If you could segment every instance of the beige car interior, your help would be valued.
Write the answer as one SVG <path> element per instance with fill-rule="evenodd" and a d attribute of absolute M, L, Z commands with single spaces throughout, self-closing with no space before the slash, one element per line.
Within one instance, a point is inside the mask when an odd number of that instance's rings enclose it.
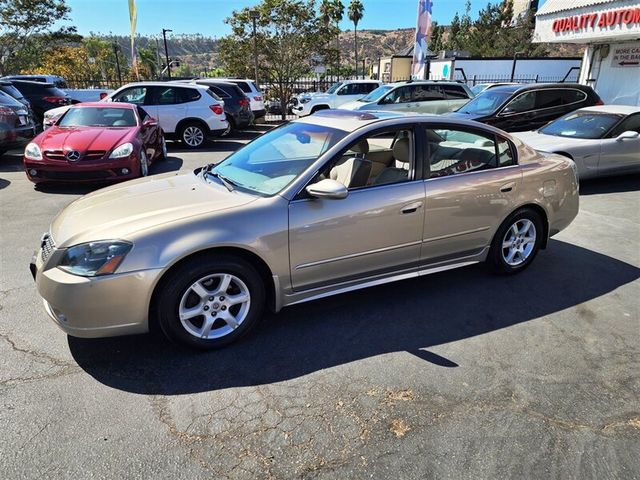
<path fill-rule="evenodd" d="M 353 189 L 371 186 L 403 182 L 409 179 L 410 168 L 413 157 L 413 136 L 411 130 L 401 130 L 394 135 L 388 133 L 364 139 L 352 146 L 330 170 L 327 177 L 342 183 L 348 188 Z"/>
<path fill-rule="evenodd" d="M 429 146 L 430 177 L 446 176 L 471 171 L 481 170 L 497 166 L 495 144 L 491 139 L 472 134 L 465 134 L 461 132 L 452 132 L 462 138 L 447 140 L 432 130 L 426 130 Z"/>

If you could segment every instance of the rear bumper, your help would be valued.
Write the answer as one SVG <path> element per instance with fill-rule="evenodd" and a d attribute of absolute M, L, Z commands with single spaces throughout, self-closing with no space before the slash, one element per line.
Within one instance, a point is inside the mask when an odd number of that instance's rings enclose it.
<path fill-rule="evenodd" d="M 256 120 L 257 119 L 266 116 L 266 109 L 262 108 L 264 109 L 255 110 L 252 110 L 253 114 Z"/>
<path fill-rule="evenodd" d="M 22 147 L 31 139 L 36 135 L 35 126 L 33 124 L 22 127 L 0 132 L 0 148 L 5 149 L 10 149 Z"/>

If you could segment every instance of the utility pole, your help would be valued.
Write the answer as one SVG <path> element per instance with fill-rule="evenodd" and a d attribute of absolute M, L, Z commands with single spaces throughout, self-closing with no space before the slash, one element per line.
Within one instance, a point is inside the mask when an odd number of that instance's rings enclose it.
<path fill-rule="evenodd" d="M 515 77 L 515 74 L 517 59 L 519 55 L 523 55 L 526 53 L 521 51 L 519 52 L 515 52 L 513 58 L 512 69 L 511 73 L 510 82 L 513 82 Z"/>
<path fill-rule="evenodd" d="M 255 78 L 256 88 L 260 89 L 259 83 L 258 72 L 258 59 L 257 42 L 256 29 L 256 25 L 257 19 L 261 16 L 257 10 L 250 10 L 250 18 L 252 19 L 253 31 L 254 68 L 254 74 Z"/>
<path fill-rule="evenodd" d="M 164 43 L 165 55 L 167 70 L 167 72 L 169 80 L 171 79 L 171 67 L 168 54 L 166 35 L 167 32 L 172 32 L 172 30 L 170 29 L 164 29 L 163 27 L 162 32 Z"/>
<path fill-rule="evenodd" d="M 115 53 L 116 66 L 118 78 L 120 85 L 122 85 L 122 79 L 118 53 L 119 49 L 118 45 L 115 41 L 113 44 L 114 55 Z"/>

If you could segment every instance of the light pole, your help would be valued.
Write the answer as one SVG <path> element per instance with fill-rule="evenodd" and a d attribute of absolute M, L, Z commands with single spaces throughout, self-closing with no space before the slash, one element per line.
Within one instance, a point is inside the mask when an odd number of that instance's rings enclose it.
<path fill-rule="evenodd" d="M 514 81 L 516 65 L 518 56 L 520 55 L 524 55 L 525 52 L 519 51 L 521 52 L 515 52 L 513 58 L 512 70 L 511 73 L 510 82 L 512 82 Z"/>
<path fill-rule="evenodd" d="M 261 16 L 257 10 L 250 10 L 250 17 L 252 21 L 253 33 L 253 41 L 254 69 L 254 73 L 256 86 L 259 90 L 258 67 L 258 59 L 257 42 L 256 29 L 256 25 L 257 19 Z"/>
<path fill-rule="evenodd" d="M 167 68 L 167 72 L 169 80 L 171 79 L 171 68 L 169 60 L 167 45 L 166 34 L 168 32 L 172 32 L 172 30 L 170 29 L 164 29 L 163 27 L 162 32 L 165 52 L 165 56 Z"/>
<path fill-rule="evenodd" d="M 118 45 L 115 41 L 113 44 L 113 48 L 116 62 L 116 66 L 118 78 L 120 85 L 122 85 L 122 79 L 120 65 L 119 60 L 118 49 L 119 51 Z"/>

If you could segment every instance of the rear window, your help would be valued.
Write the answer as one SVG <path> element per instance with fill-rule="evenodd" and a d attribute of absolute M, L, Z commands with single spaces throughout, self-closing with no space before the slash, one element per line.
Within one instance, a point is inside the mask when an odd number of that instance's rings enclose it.
<path fill-rule="evenodd" d="M 21 99 L 25 98 L 24 97 L 21 92 L 12 85 L 2 85 L 1 87 L 0 85 L 0 90 L 1 90 L 15 98 Z"/>
<path fill-rule="evenodd" d="M 44 95 L 47 96 L 65 97 L 67 96 L 65 92 L 56 87 L 45 87 L 44 90 Z"/>
<path fill-rule="evenodd" d="M 1 91 L 0 92 L 0 105 L 15 107 L 23 107 L 23 105 L 14 98 L 11 96 Z"/>
<path fill-rule="evenodd" d="M 251 87 L 248 82 L 240 81 L 236 82 L 232 82 L 234 83 L 245 93 L 251 93 L 252 91 Z"/>
<path fill-rule="evenodd" d="M 586 93 L 579 90 L 571 89 L 573 90 L 567 90 L 563 91 L 562 97 L 565 104 L 569 104 L 584 101 L 587 97 Z"/>
<path fill-rule="evenodd" d="M 462 86 L 456 85 L 442 85 L 441 87 L 444 92 L 447 99 L 469 99 L 469 96 L 466 91 Z"/>

